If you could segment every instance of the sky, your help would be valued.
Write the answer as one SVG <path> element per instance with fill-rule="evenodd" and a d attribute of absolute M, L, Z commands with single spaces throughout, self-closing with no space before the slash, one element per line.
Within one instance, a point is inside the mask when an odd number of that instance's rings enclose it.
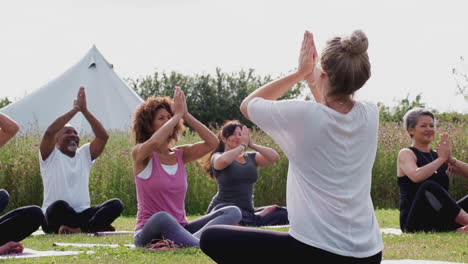
<path fill-rule="evenodd" d="M 304 30 L 313 31 L 319 52 L 328 38 L 361 29 L 367 34 L 369 41 L 368 51 L 372 67 L 372 76 L 366 84 L 356 95 L 358 99 L 381 102 L 389 106 L 408 96 L 413 100 L 420 93 L 427 107 L 441 111 L 454 111 L 468 113 L 468 104 L 461 95 L 456 95 L 456 81 L 452 71 L 453 67 L 468 73 L 467 62 L 462 63 L 460 57 L 468 58 L 468 1 L 397 0 L 391 1 L 366 0 L 352 1 L 322 0 L 290 0 L 286 1 L 268 0 L 238 0 L 234 1 L 214 0 L 129 0 L 46 0 L 36 1 L 14 0 L 1 0 L 0 8 L 0 99 L 6 96 L 13 100 L 18 100 L 56 78 L 81 59 L 94 43 L 121 78 L 135 79 L 160 71 L 175 71 L 185 74 L 215 73 L 216 66 L 229 73 L 252 68 L 260 75 L 278 76 L 292 72 L 297 66 L 298 55 Z"/>

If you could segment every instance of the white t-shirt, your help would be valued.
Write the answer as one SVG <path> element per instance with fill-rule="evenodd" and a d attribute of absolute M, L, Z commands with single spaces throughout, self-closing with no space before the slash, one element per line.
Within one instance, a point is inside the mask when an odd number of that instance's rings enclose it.
<path fill-rule="evenodd" d="M 44 213 L 53 202 L 59 200 L 65 200 L 75 211 L 80 212 L 90 207 L 89 182 L 89 177 L 91 168 L 94 163 L 91 159 L 90 146 L 88 142 L 78 149 L 74 157 L 72 158 L 62 153 L 59 149 L 55 148 L 46 160 L 43 160 L 40 151 L 39 154 L 40 168 L 44 189 L 44 197 L 42 209 Z"/>
<path fill-rule="evenodd" d="M 306 244 L 340 255 L 361 258 L 374 255 L 382 250 L 383 245 L 370 194 L 371 182 L 371 173 L 376 153 L 379 115 L 377 106 L 373 103 L 357 102 L 349 113 L 342 114 L 321 104 L 305 101 L 293 100 L 271 101 L 256 97 L 248 105 L 248 114 L 251 120 L 274 139 L 284 152 L 289 160 L 287 183 L 287 204 L 289 220 L 291 225 L 289 232 L 294 238 Z"/>

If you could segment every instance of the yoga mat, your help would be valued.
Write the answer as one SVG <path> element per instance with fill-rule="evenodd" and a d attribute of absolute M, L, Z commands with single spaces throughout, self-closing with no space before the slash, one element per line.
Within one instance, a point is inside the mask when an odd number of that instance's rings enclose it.
<path fill-rule="evenodd" d="M 90 235 L 97 236 L 114 235 L 131 234 L 135 233 L 132 231 L 109 231 L 107 232 L 102 232 L 90 233 Z M 37 230 L 31 234 L 32 236 L 45 235 L 45 233 L 41 230 Z"/>
<path fill-rule="evenodd" d="M 390 228 L 382 228 L 380 229 L 382 233 L 386 234 L 401 235 L 403 234 L 401 230 L 402 229 Z"/>
<path fill-rule="evenodd" d="M 17 258 L 29 258 L 38 257 L 57 256 L 61 256 L 76 255 L 82 253 L 84 253 L 84 251 L 37 251 L 32 249 L 26 248 L 25 248 L 22 253 L 14 254 L 0 255 L 0 259 Z M 94 251 L 87 251 L 86 254 L 90 254 L 94 253 Z"/>
<path fill-rule="evenodd" d="M 269 226 L 261 226 L 259 227 L 266 228 L 274 228 L 272 229 L 277 228 L 288 228 L 291 226 L 289 225 L 273 225 Z"/>
<path fill-rule="evenodd" d="M 105 232 L 98 232 L 90 234 L 91 235 L 95 236 L 99 236 L 116 235 L 130 234 L 134 234 L 134 232 L 132 231 L 107 231 Z"/>
<path fill-rule="evenodd" d="M 57 242 L 52 244 L 55 246 L 61 246 L 66 247 L 70 246 L 75 247 L 107 247 L 116 248 L 120 246 L 121 245 L 115 244 L 89 244 L 71 243 L 59 243 Z M 132 248 L 136 247 L 132 244 L 126 244 L 122 246 Z"/>
<path fill-rule="evenodd" d="M 42 230 L 38 230 L 36 231 L 31 234 L 32 236 L 45 235 L 45 231 L 44 233 Z"/>
<path fill-rule="evenodd" d="M 384 260 L 380 263 L 383 264 L 464 264 L 464 263 L 440 261 L 422 260 L 416 260 L 406 259 L 404 260 Z"/>

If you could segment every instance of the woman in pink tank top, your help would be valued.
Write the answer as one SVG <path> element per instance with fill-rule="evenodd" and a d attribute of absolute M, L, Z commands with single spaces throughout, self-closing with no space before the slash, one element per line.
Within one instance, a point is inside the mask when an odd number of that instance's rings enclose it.
<path fill-rule="evenodd" d="M 234 206 L 218 210 L 188 223 L 186 218 L 184 201 L 187 190 L 187 173 L 183 164 L 197 160 L 213 150 L 219 143 L 217 138 L 211 131 L 188 112 L 184 93 L 180 88 L 176 87 L 173 100 L 168 97 L 150 97 L 137 108 L 133 118 L 133 131 L 136 143 L 132 150 L 133 170 L 137 192 L 138 209 L 137 216 L 137 224 L 135 228 L 135 246 L 141 246 L 158 247 L 162 245 L 166 247 L 171 247 L 172 243 L 182 246 L 198 247 L 200 235 L 206 227 L 215 224 L 237 224 L 241 218 L 240 210 Z M 170 147 L 177 142 L 179 134 L 184 130 L 183 121 L 187 122 L 199 135 L 203 141 L 186 145 Z M 153 240 L 167 240 L 162 242 Z"/>

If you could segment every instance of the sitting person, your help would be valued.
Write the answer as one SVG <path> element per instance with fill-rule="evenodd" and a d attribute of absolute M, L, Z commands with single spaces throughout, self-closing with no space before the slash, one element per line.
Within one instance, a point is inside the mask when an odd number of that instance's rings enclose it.
<path fill-rule="evenodd" d="M 257 167 L 264 167 L 274 164 L 279 158 L 278 153 L 273 149 L 255 144 L 251 138 L 249 129 L 242 125 L 237 121 L 229 121 L 222 127 L 218 137 L 220 141 L 219 145 L 211 154 L 207 164 L 206 169 L 212 178 L 216 178 L 218 185 L 218 190 L 216 194 L 212 199 L 207 211 L 209 213 L 220 208 L 230 205 L 234 205 L 240 208 L 242 212 L 242 218 L 241 225 L 252 226 L 281 225 L 289 224 L 286 208 L 275 205 L 254 208 L 253 197 L 254 185 L 258 178 L 258 174 Z M 247 147 L 258 152 L 245 152 Z"/>
<path fill-rule="evenodd" d="M 198 247 L 200 235 L 206 227 L 215 224 L 238 224 L 241 219 L 241 212 L 236 206 L 229 206 L 212 212 L 193 221 L 187 222 L 184 202 L 187 190 L 187 173 L 184 165 L 200 158 L 212 151 L 218 144 L 216 136 L 205 126 L 196 119 L 188 112 L 184 92 L 177 86 L 172 103 L 169 97 L 150 97 L 137 108 L 133 120 L 133 131 L 136 143 L 132 150 L 133 170 L 137 192 L 138 208 L 134 242 L 136 246 L 147 246 L 154 240 L 165 240 L 160 245 L 167 245 L 169 240 L 179 246 Z M 187 122 L 193 130 L 197 132 L 203 141 L 192 144 L 170 147 L 170 145 L 177 142 L 179 134 L 184 130 L 183 121 Z M 159 243 L 153 243 L 150 247 L 157 247 Z"/>
<path fill-rule="evenodd" d="M 319 58 L 311 32 L 305 32 L 297 71 L 258 88 L 245 98 L 240 107 L 242 114 L 267 133 L 282 149 L 289 161 L 286 190 L 288 215 L 291 227 L 289 232 L 284 232 L 236 226 L 210 226 L 203 232 L 200 242 L 200 249 L 218 263 L 244 263 L 247 257 L 249 263 L 369 263 L 376 264 L 381 262 L 383 245 L 381 235 L 370 195 L 373 163 L 376 156 L 379 114 L 377 104 L 355 100 L 353 96 L 370 78 L 370 64 L 367 52 L 368 42 L 366 35 L 359 29 L 349 35 L 334 37 L 327 42 Z M 304 79 L 308 81 L 311 92 L 317 102 L 301 100 L 277 100 L 296 84 Z"/>
<path fill-rule="evenodd" d="M 403 232 L 431 231 L 442 232 L 455 230 L 468 233 L 468 195 L 459 201 L 454 201 L 448 193 L 449 185 L 449 174 L 452 173 L 468 179 L 468 164 L 452 157 L 449 139 L 447 134 L 443 134 L 437 152 L 431 149 L 430 145 L 434 139 L 435 131 L 435 118 L 433 113 L 426 109 L 416 108 L 407 112 L 404 117 L 405 127 L 412 140 L 412 146 L 403 149 L 399 152 L 397 164 L 397 181 L 400 191 L 400 225 Z"/>
<path fill-rule="evenodd" d="M 0 254 L 19 253 L 23 252 L 23 247 L 20 241 L 27 237 L 37 230 L 42 223 L 44 218 L 42 211 L 38 206 L 25 206 L 13 210 L 0 217 Z M 17 132 L 19 130 L 19 126 L 7 116 L 1 113 L 0 114 L 0 147 L 7 143 Z M 6 190 L 2 189 L 0 191 L 0 213 L 7 207 L 9 200 L 9 194 Z"/>
<path fill-rule="evenodd" d="M 108 134 L 99 121 L 87 109 L 85 89 L 80 87 L 77 98 L 72 109 L 58 118 L 49 126 L 45 132 L 40 145 L 40 167 L 44 188 L 43 210 L 46 220 L 42 227 L 45 233 L 73 233 L 84 232 L 91 233 L 101 231 L 115 231 L 111 224 L 123 212 L 123 203 L 118 199 L 112 199 L 96 206 L 90 207 L 89 182 L 90 171 L 95 161 L 103 151 L 108 139 Z M 66 124 L 80 111 L 89 123 L 95 135 L 91 143 L 85 144 L 79 148 L 80 138 L 75 128 Z"/>

